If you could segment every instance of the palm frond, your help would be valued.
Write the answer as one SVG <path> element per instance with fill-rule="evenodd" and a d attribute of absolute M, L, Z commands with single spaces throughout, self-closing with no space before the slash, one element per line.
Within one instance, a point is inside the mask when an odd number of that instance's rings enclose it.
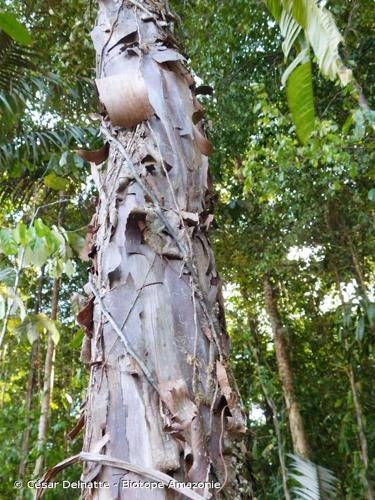
<path fill-rule="evenodd" d="M 282 48 L 286 59 L 291 55 L 293 47 L 298 53 L 282 76 L 282 83 L 287 86 L 288 100 L 293 119 L 296 125 L 297 134 L 302 142 L 305 144 L 314 128 L 315 116 L 311 66 L 308 61 L 309 47 L 311 47 L 322 75 L 332 80 L 339 79 L 342 85 L 346 85 L 354 79 L 351 70 L 344 65 L 339 54 L 339 47 L 343 40 L 332 15 L 323 5 L 315 0 L 265 0 L 268 9 L 279 24 L 281 33 L 283 37 Z"/>
<path fill-rule="evenodd" d="M 327 8 L 313 0 L 298 0 L 300 7 L 304 12 L 305 26 L 304 26 L 306 37 L 313 51 L 322 74 L 332 80 L 339 79 L 344 86 L 353 78 L 351 70 L 344 65 L 339 53 L 339 45 L 344 42 L 343 38 L 336 25 L 334 18 Z M 292 1 L 296 4 L 296 0 Z"/>
<path fill-rule="evenodd" d="M 291 491 L 296 499 L 311 500 L 329 500 L 337 498 L 337 490 L 338 480 L 330 470 L 316 464 L 311 461 L 289 453 L 289 457 L 291 461 L 290 468 L 293 472 L 288 473 L 288 477 L 297 483 L 299 485 L 292 488 Z"/>
<path fill-rule="evenodd" d="M 36 130 L 24 136 L 17 136 L 12 142 L 0 145 L 0 171 L 6 170 L 8 166 L 21 161 L 28 162 L 36 164 L 44 160 L 52 153 L 58 151 L 63 151 L 73 146 L 75 148 L 87 145 L 88 141 L 96 135 L 96 129 L 92 127 L 82 128 L 72 125 L 61 129 L 44 129 Z"/>
<path fill-rule="evenodd" d="M 1 59 L 0 72 L 0 89 L 3 91 L 10 91 L 14 85 L 18 82 L 27 69 L 35 68 L 33 60 L 36 55 L 33 50 L 24 46 L 18 44 L 9 36 L 4 31 L 0 31 L 0 55 Z"/>

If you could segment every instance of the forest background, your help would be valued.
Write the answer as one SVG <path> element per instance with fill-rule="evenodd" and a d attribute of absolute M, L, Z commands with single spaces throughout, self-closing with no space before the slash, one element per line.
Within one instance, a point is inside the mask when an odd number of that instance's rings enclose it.
<path fill-rule="evenodd" d="M 211 238 L 225 289 L 227 324 L 232 342 L 232 362 L 248 419 L 248 467 L 255 499 L 294 498 L 296 488 L 319 487 L 315 498 L 323 498 L 322 489 L 336 488 L 335 497 L 351 499 L 374 498 L 375 451 L 374 346 L 375 329 L 373 212 L 375 201 L 373 142 L 374 134 L 374 11 L 371 0 L 332 0 L 325 4 L 343 38 L 325 28 L 315 10 L 304 22 L 304 42 L 283 13 L 283 2 L 179 0 L 169 3 L 177 18 L 176 30 L 201 88 L 214 150 L 209 164 L 215 187 L 215 218 L 211 228 Z M 96 3 L 81 0 L 67 1 L 5 1 L 0 10 L 0 112 L 1 120 L 0 143 L 1 206 L 0 225 L 0 324 L 1 331 L 0 388 L 0 498 L 15 498 L 14 480 L 30 478 L 82 448 L 80 433 L 74 433 L 89 378 L 79 355 L 84 334 L 75 319 L 89 265 L 83 258 L 85 234 L 95 207 L 95 192 L 88 164 L 73 151 L 97 148 L 101 143 L 95 117 L 97 104 L 93 83 L 95 55 L 89 33 L 95 24 Z M 303 422 L 306 451 L 296 449 L 290 413 L 295 402 Z M 288 360 L 289 380 L 283 376 L 277 351 L 280 341 Z M 64 471 L 64 479 L 79 479 L 79 467 Z M 64 492 L 54 491 L 48 498 L 64 498 Z M 19 498 L 30 498 L 31 491 L 19 491 Z M 314 35 L 320 39 L 322 47 L 314 46 Z M 302 53 L 296 66 L 285 70 Z M 310 461 L 299 462 L 296 452 Z"/>

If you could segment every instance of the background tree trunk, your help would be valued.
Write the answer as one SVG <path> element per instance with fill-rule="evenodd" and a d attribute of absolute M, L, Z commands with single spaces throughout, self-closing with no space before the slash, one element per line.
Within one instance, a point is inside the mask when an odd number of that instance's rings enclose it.
<path fill-rule="evenodd" d="M 368 500 L 375 500 L 375 492 L 371 475 L 368 448 L 368 444 L 365 427 L 365 423 L 359 391 L 357 387 L 353 365 L 350 359 L 350 348 L 348 340 L 349 334 L 346 330 L 345 332 L 344 345 L 349 359 L 347 369 L 347 373 L 353 398 L 354 409 L 357 423 L 357 429 L 360 448 L 360 454 L 364 469 L 366 481 Z M 337 288 L 344 314 L 346 303 L 341 286 L 340 275 L 336 265 L 334 263 L 332 267 L 333 267 L 335 278 Z"/>
<path fill-rule="evenodd" d="M 294 452 L 306 458 L 310 458 L 310 450 L 302 416 L 300 412 L 298 403 L 295 392 L 292 368 L 291 368 L 288 348 L 285 337 L 285 330 L 282 324 L 277 303 L 269 276 L 265 275 L 263 281 L 264 294 L 266 310 L 270 320 L 272 328 L 279 375 L 289 418 L 289 423 L 293 444 Z"/>
<path fill-rule="evenodd" d="M 50 406 L 52 395 L 54 379 L 54 365 L 56 350 L 56 345 L 53 338 L 53 334 L 49 333 L 45 360 L 43 389 L 41 405 L 41 412 L 38 429 L 37 447 L 39 451 L 39 455 L 36 461 L 33 476 L 38 479 L 42 473 L 44 458 L 43 448 L 46 442 L 48 433 L 48 425 Z M 55 321 L 57 318 L 59 297 L 60 285 L 60 278 L 56 278 L 53 284 L 51 310 L 51 320 Z"/>
<path fill-rule="evenodd" d="M 280 426 L 276 404 L 270 395 L 267 386 L 264 382 L 261 370 L 262 368 L 262 363 L 260 353 L 259 344 L 258 324 L 257 319 L 248 312 L 247 317 L 248 326 L 250 331 L 249 346 L 250 351 L 255 363 L 259 382 L 262 389 L 265 400 L 271 412 L 273 425 L 275 430 L 275 434 L 277 442 L 278 454 L 280 464 L 282 479 L 283 489 L 285 500 L 291 500 L 291 496 L 288 485 L 288 473 L 284 443 Z M 248 302 L 248 298 L 246 290 L 241 292 L 245 302 Z"/>
<path fill-rule="evenodd" d="M 243 453 L 233 440 L 245 430 L 238 392 L 227 364 L 229 345 L 225 325 L 220 283 L 207 233 L 212 218 L 209 213 L 208 164 L 205 155 L 212 151 L 203 131 L 202 109 L 194 94 L 194 79 L 185 66 L 172 33 L 173 17 L 161 2 L 147 1 L 116 2 L 103 0 L 92 36 L 97 54 L 97 84 L 103 115 L 102 130 L 110 146 L 108 164 L 99 168 L 92 162 L 92 170 L 99 194 L 98 208 L 90 227 L 90 254 L 94 262 L 90 280 L 91 300 L 79 315 L 85 326 L 91 349 L 90 371 L 84 444 L 84 451 L 96 452 L 167 473 L 176 480 L 191 481 L 219 480 L 232 498 L 251 498 L 241 471 Z M 108 481 L 111 490 L 85 490 L 85 498 L 167 499 L 181 497 L 169 490 L 122 489 L 121 480 L 144 480 L 144 478 L 107 465 L 86 463 L 82 480 Z M 83 155 L 97 163 L 103 161 L 108 150 L 106 146 L 102 151 Z M 195 490 L 202 494 L 208 487 L 200 487 Z M 93 309 L 93 325 L 90 315 Z"/>
<path fill-rule="evenodd" d="M 22 482 L 25 473 L 27 457 L 29 452 L 30 428 L 30 414 L 32 403 L 32 398 L 35 391 L 35 387 L 37 367 L 39 361 L 38 356 L 40 346 L 39 345 L 39 338 L 33 342 L 30 359 L 30 367 L 26 392 L 24 410 L 25 414 L 24 421 L 24 429 L 22 435 L 21 456 L 18 473 L 18 479 Z M 42 295 L 42 290 L 44 274 L 44 269 L 42 268 L 38 281 L 38 285 L 36 301 L 34 310 L 35 314 L 39 313 Z M 22 492 L 19 492 L 19 498 L 22 498 Z"/>

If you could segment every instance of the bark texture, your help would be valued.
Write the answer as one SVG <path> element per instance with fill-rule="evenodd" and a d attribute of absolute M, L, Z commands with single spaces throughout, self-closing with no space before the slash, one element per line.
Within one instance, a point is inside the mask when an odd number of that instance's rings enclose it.
<path fill-rule="evenodd" d="M 93 266 L 87 290 L 90 299 L 77 318 L 87 332 L 81 356 L 90 368 L 90 382 L 85 413 L 84 451 L 104 455 L 167 473 L 178 481 L 220 481 L 231 498 L 250 498 L 246 481 L 241 474 L 243 451 L 235 442 L 245 429 L 238 392 L 227 364 L 229 347 L 225 324 L 220 282 L 207 232 L 211 221 L 207 155 L 212 149 L 204 134 L 203 109 L 196 99 L 194 79 L 186 66 L 172 31 L 173 18 L 162 1 L 99 1 L 99 15 L 92 36 L 97 54 L 97 85 L 101 106 L 102 131 L 108 143 L 100 151 L 80 153 L 92 162 L 92 171 L 99 195 L 97 211 L 89 227 L 87 245 Z M 169 489 L 123 489 L 121 480 L 148 480 L 106 464 L 86 462 L 82 477 L 84 481 L 107 481 L 111 489 L 86 489 L 83 497 L 99 499 L 173 499 L 183 497 Z M 207 487 L 198 487 L 195 491 L 207 498 L 209 494 Z M 211 494 L 218 498 L 223 495 L 212 489 Z"/>
<path fill-rule="evenodd" d="M 306 458 L 310 458 L 310 450 L 302 416 L 300 412 L 298 403 L 295 392 L 292 368 L 291 367 L 287 343 L 286 344 L 285 333 L 281 320 L 276 299 L 269 276 L 265 274 L 263 282 L 266 310 L 272 326 L 278 369 L 289 420 L 289 425 L 293 443 L 294 452 Z"/>

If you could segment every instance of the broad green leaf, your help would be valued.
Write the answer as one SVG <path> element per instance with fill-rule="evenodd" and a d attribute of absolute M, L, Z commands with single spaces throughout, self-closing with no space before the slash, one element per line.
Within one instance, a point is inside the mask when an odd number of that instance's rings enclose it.
<path fill-rule="evenodd" d="M 18 315 L 22 322 L 25 319 L 26 315 L 26 309 L 24 304 L 20 297 L 12 295 L 7 298 L 12 301 L 12 306 L 10 312 L 13 315 Z"/>
<path fill-rule="evenodd" d="M 292 0 L 292 10 L 293 16 L 300 26 L 304 29 L 306 29 L 308 21 L 308 6 L 310 2 L 310 0 Z"/>
<path fill-rule="evenodd" d="M 308 62 L 309 58 L 308 48 L 305 48 L 305 49 L 301 51 L 293 61 L 284 72 L 281 79 L 281 82 L 284 87 L 290 75 L 299 64 L 304 62 Z"/>
<path fill-rule="evenodd" d="M 360 341 L 363 339 L 365 331 L 365 319 L 362 315 L 357 322 L 356 331 L 356 339 Z"/>
<path fill-rule="evenodd" d="M 65 191 L 69 185 L 69 180 L 68 180 L 53 173 L 49 173 L 44 179 L 44 184 L 48 187 L 54 190 L 59 191 Z"/>
<path fill-rule="evenodd" d="M 375 322 L 375 303 L 373 302 L 372 302 L 368 304 L 367 310 L 367 314 L 369 321 L 370 325 L 373 325 Z"/>
<path fill-rule="evenodd" d="M 17 243 L 14 238 L 13 233 L 13 231 L 9 229 L 1 229 L 0 232 L 0 252 L 2 252 L 6 255 L 10 256 L 11 255 L 16 255 L 18 252 L 18 247 Z"/>
<path fill-rule="evenodd" d="M 25 252 L 24 259 L 26 265 L 31 264 L 35 265 L 37 267 L 41 268 L 46 262 L 50 256 L 51 253 L 47 243 L 44 238 L 35 237 L 26 248 Z"/>
<path fill-rule="evenodd" d="M 46 237 L 49 234 L 50 230 L 47 225 L 44 224 L 42 220 L 43 219 L 37 218 L 39 219 L 36 219 L 33 226 L 35 230 L 36 235 L 40 238 Z"/>
<path fill-rule="evenodd" d="M 13 14 L 6 12 L 0 12 L 0 28 L 8 35 L 14 40 L 19 43 L 25 45 L 30 45 L 32 41 L 31 36 L 28 31 L 16 18 Z"/>
<path fill-rule="evenodd" d="M 289 106 L 296 128 L 297 135 L 303 144 L 305 144 L 314 129 L 315 119 L 312 79 L 311 68 L 311 63 L 307 62 L 297 67 L 290 75 L 287 82 L 287 94 Z"/>
<path fill-rule="evenodd" d="M 27 242 L 27 237 L 28 229 L 26 225 L 26 224 L 21 221 L 17 224 L 17 225 L 14 231 L 14 238 L 17 243 L 23 245 L 21 246 L 25 246 Z"/>
<path fill-rule="evenodd" d="M 83 339 L 85 334 L 84 334 L 83 330 L 79 329 L 78 330 L 69 344 L 73 349 L 80 349 L 82 344 Z"/>
<path fill-rule="evenodd" d="M 373 202 L 375 202 L 375 188 L 372 188 L 368 193 L 368 199 Z"/>
<path fill-rule="evenodd" d="M 85 247 L 85 238 L 84 238 L 79 234 L 78 233 L 73 231 L 68 231 L 67 234 L 68 242 L 71 248 L 72 248 L 79 256 Z"/>
<path fill-rule="evenodd" d="M 39 338 L 39 334 L 37 326 L 34 322 L 30 321 L 27 325 L 26 330 L 26 334 L 29 341 L 31 345 Z"/>
<path fill-rule="evenodd" d="M 15 281 L 16 275 L 16 271 L 14 268 L 10 267 L 6 267 L 6 268 L 0 270 L 0 282 L 8 286 L 13 286 Z"/>
<path fill-rule="evenodd" d="M 60 334 L 58 330 L 56 325 L 56 321 L 50 319 L 43 315 L 43 317 L 40 317 L 39 320 L 41 324 L 45 329 L 51 336 L 55 344 L 58 344 L 60 338 Z"/>

